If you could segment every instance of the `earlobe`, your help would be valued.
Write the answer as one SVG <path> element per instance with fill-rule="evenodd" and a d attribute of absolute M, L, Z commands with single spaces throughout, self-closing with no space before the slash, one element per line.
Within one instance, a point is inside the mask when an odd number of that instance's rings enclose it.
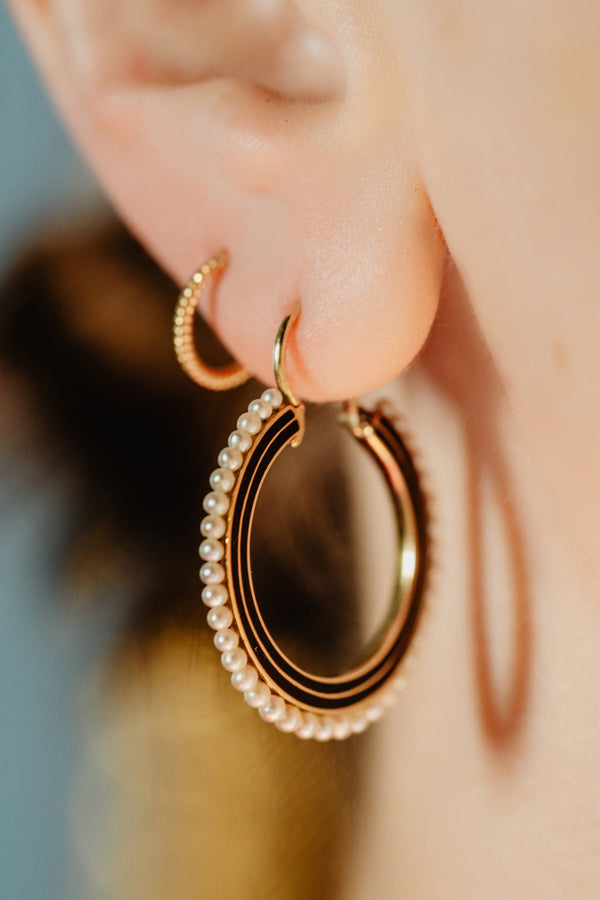
<path fill-rule="evenodd" d="M 303 310 L 291 349 L 289 369 L 297 392 L 308 399 L 336 399 L 370 390 L 397 375 L 419 351 L 435 316 L 445 251 L 417 167 L 407 109 L 401 100 L 397 53 L 384 32 L 374 32 L 365 6 L 304 0 L 301 15 L 293 0 L 269 3 L 243 0 L 209 0 L 196 4 L 143 0 L 144 16 L 137 10 L 138 0 L 111 0 L 99 7 L 95 0 L 55 0 L 56 19 L 47 38 L 37 38 L 45 56 L 45 67 L 73 129 L 122 215 L 178 282 L 185 283 L 200 261 L 222 248 L 229 250 L 230 264 L 210 313 L 210 322 L 237 359 L 267 382 L 272 380 L 271 353 L 275 333 L 283 316 L 299 298 Z M 321 58 L 321 67 L 312 66 L 311 85 L 304 76 L 306 55 Z M 169 43 L 182 52 L 176 70 L 173 65 Z"/>

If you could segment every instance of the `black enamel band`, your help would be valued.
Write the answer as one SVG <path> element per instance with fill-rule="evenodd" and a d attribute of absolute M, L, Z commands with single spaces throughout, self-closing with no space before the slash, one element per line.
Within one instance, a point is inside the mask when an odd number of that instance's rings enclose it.
<path fill-rule="evenodd" d="M 416 529 L 419 551 L 409 592 L 394 607 L 398 607 L 378 645 L 369 658 L 341 676 L 323 677 L 309 673 L 294 664 L 277 646 L 262 618 L 251 575 L 250 546 L 253 516 L 262 484 L 277 457 L 299 433 L 301 427 L 298 414 L 292 406 L 286 406 L 267 423 L 248 452 L 233 495 L 228 516 L 228 538 L 226 542 L 225 561 L 229 593 L 235 619 L 246 650 L 265 681 L 288 701 L 304 709 L 323 713 L 346 709 L 365 700 L 384 686 L 406 653 L 414 633 L 421 609 L 426 567 L 426 517 L 415 468 L 400 437 L 390 421 L 378 413 L 371 415 L 363 411 L 376 437 L 385 448 L 406 488 Z M 390 487 L 389 474 L 372 448 L 371 453 L 380 465 Z M 405 499 L 399 522 L 399 540 L 402 540 L 402 514 L 406 515 Z"/>

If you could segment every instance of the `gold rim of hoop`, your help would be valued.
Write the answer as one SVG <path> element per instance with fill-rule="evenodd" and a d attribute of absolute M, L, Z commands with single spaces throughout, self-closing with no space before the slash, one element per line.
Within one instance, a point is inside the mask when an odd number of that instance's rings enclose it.
<path fill-rule="evenodd" d="M 287 374 L 286 357 L 287 347 L 291 330 L 298 318 L 300 310 L 300 303 L 298 301 L 284 319 L 279 328 L 276 337 L 273 353 L 273 366 L 276 385 L 291 406 L 297 408 L 301 405 L 290 384 Z"/>
<path fill-rule="evenodd" d="M 206 261 L 195 273 L 180 294 L 176 305 L 173 324 L 173 340 L 175 353 L 182 368 L 193 381 L 204 388 L 215 391 L 225 391 L 241 385 L 252 377 L 252 373 L 235 360 L 222 367 L 211 367 L 202 360 L 196 349 L 194 339 L 194 318 L 199 301 L 208 286 L 224 269 L 227 263 L 227 254 L 223 251 Z"/>
<path fill-rule="evenodd" d="M 403 663 L 407 664 L 424 606 L 424 591 L 428 566 L 427 511 L 416 468 L 398 430 L 381 410 L 350 409 L 343 421 L 380 467 L 395 508 L 399 544 L 395 586 L 385 619 L 358 662 L 337 676 L 324 676 L 301 667 L 281 649 L 264 618 L 253 583 L 252 536 L 254 514 L 262 486 L 278 456 L 295 441 L 303 427 L 303 406 L 293 407 L 270 389 L 249 405 L 249 412 L 262 420 L 260 427 L 254 421 L 251 439 L 236 449 L 229 444 L 222 450 L 203 504 L 210 528 L 201 532 L 205 538 L 217 526 L 219 532 L 201 544 L 203 600 L 209 608 L 207 622 L 216 633 L 215 644 L 222 654 L 221 663 L 231 675 L 232 684 L 267 722 L 273 722 L 284 731 L 295 731 L 299 737 L 320 739 L 341 738 L 363 730 L 380 716 L 404 684 Z"/>

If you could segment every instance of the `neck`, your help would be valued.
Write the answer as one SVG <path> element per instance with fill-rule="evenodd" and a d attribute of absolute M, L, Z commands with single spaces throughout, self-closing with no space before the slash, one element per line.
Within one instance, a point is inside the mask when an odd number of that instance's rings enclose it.
<path fill-rule="evenodd" d="M 544 880 L 557 870 L 538 862 L 548 854 L 556 819 L 574 816 L 572 790 L 557 770 L 575 773 L 578 766 L 588 767 L 593 780 L 600 741 L 590 709 L 598 706 L 593 687 L 600 655 L 600 608 L 592 602 L 594 583 L 578 579 L 568 541 L 560 540 L 560 517 L 549 514 L 546 485 L 529 451 L 526 429 L 509 408 L 500 378 L 473 317 L 460 281 L 452 275 L 433 339 L 414 370 L 402 379 L 400 405 L 427 468 L 425 486 L 431 493 L 434 568 L 429 589 L 429 615 L 425 617 L 415 668 L 396 708 L 372 731 L 370 779 L 348 898 L 371 896 L 430 898 L 453 896 L 551 896 L 556 886 Z M 569 837 L 577 854 L 583 826 L 598 841 L 600 830 L 593 794 L 576 812 L 580 816 Z M 514 848 L 522 834 L 530 836 L 534 851 L 514 857 Z"/>

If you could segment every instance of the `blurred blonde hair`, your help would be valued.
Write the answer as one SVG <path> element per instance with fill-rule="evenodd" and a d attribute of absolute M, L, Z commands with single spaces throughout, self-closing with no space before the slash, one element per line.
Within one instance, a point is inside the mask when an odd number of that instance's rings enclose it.
<path fill-rule="evenodd" d="M 265 726 L 227 685 L 205 625 L 196 577 L 195 547 L 205 474 L 210 471 L 217 447 L 248 398 L 244 392 L 219 398 L 199 391 L 180 373 L 170 350 L 170 317 L 176 289 L 120 225 L 112 223 L 44 238 L 13 269 L 1 290 L 0 353 L 6 382 L 18 383 L 28 422 L 5 430 L 5 443 L 44 470 L 50 479 L 57 470 L 69 472 L 73 517 L 56 564 L 64 574 L 68 601 L 127 591 L 129 601 L 120 636 L 100 672 L 92 671 L 85 697 L 86 752 L 77 775 L 72 818 L 78 861 L 73 894 L 88 898 L 279 898 L 325 898 L 337 896 L 359 795 L 359 764 L 354 743 L 319 745 L 305 743 Z M 311 665 L 336 667 L 324 648 L 335 646 L 343 656 L 354 635 L 355 611 L 346 547 L 351 538 L 344 526 L 344 479 L 327 448 L 336 439 L 321 426 L 307 443 L 303 464 L 312 476 L 299 482 L 297 470 L 280 463 L 269 488 L 276 507 L 286 510 L 285 525 L 263 514 L 255 543 L 256 574 L 268 618 L 288 649 L 300 649 Z M 219 351 L 202 330 L 203 351 L 218 362 Z M 201 430 L 204 421 L 212 422 L 210 435 Z M 292 562 L 312 558 L 312 566 Z"/>

